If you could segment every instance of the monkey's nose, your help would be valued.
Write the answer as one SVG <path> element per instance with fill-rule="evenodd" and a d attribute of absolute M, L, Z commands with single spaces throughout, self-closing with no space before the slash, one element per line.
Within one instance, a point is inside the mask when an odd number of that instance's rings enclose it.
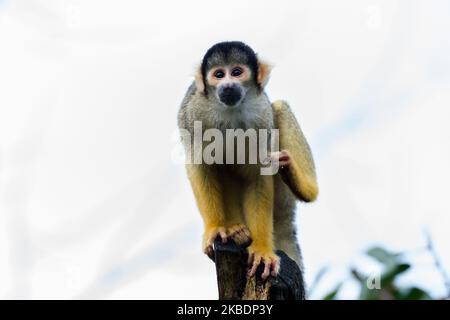
<path fill-rule="evenodd" d="M 227 86 L 222 89 L 220 94 L 219 97 L 221 101 L 225 104 L 229 106 L 232 106 L 236 104 L 241 98 L 241 93 L 239 89 L 237 87 L 233 86 Z"/>

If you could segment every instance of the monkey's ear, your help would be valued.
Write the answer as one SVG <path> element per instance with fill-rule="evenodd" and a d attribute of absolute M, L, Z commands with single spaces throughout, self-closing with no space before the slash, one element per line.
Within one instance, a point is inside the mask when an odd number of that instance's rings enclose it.
<path fill-rule="evenodd" d="M 257 82 L 260 87 L 263 88 L 265 87 L 270 77 L 271 69 L 272 71 L 273 66 L 266 62 L 259 60 L 258 61 L 258 69 Z"/>
<path fill-rule="evenodd" d="M 201 70 L 201 65 L 199 65 L 196 70 L 195 77 L 195 81 L 197 90 L 201 92 L 204 92 L 205 87 L 204 82 L 203 76 Z"/>

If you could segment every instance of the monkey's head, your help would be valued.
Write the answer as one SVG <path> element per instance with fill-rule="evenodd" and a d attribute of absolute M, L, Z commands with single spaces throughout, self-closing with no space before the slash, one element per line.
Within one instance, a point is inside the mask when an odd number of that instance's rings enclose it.
<path fill-rule="evenodd" d="M 267 64 L 260 61 L 254 51 L 244 43 L 236 41 L 217 43 L 208 50 L 204 56 L 196 76 L 196 87 L 209 99 L 217 101 L 227 107 L 236 107 L 243 101 L 249 92 L 254 92 L 260 94 L 268 80 L 271 67 Z"/>

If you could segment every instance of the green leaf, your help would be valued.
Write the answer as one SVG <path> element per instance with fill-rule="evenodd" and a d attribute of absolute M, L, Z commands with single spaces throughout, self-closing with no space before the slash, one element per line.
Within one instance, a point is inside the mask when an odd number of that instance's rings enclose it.
<path fill-rule="evenodd" d="M 403 289 L 400 291 L 396 293 L 395 298 L 398 300 L 431 300 L 432 298 L 427 292 L 420 288 L 416 287 L 410 287 L 412 288 Z"/>
<path fill-rule="evenodd" d="M 405 263 L 401 263 L 399 264 L 393 265 L 387 270 L 384 273 L 381 278 L 381 283 L 382 287 L 392 285 L 396 277 L 407 270 L 411 267 L 410 264 Z"/>
<path fill-rule="evenodd" d="M 333 290 L 323 297 L 323 300 L 334 300 L 339 292 L 342 286 L 342 283 L 339 283 L 334 290 Z"/>
<path fill-rule="evenodd" d="M 363 285 L 362 284 L 361 288 L 359 300 L 379 300 L 380 298 L 380 290 L 376 289 L 368 289 L 367 286 Z"/>
<path fill-rule="evenodd" d="M 379 247 L 373 247 L 367 251 L 367 254 L 381 263 L 385 264 L 386 265 L 391 265 L 395 263 L 398 263 L 399 254 L 395 254 L 390 252 L 383 248 Z"/>

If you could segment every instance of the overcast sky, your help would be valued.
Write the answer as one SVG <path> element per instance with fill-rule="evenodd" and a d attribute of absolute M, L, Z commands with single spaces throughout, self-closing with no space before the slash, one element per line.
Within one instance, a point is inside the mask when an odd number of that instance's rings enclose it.
<path fill-rule="evenodd" d="M 311 1 L 166 1 L 36 0 L 0 0 L 0 284 L 0 298 L 205 298 L 217 299 L 214 265 L 200 252 L 202 225 L 183 166 L 175 161 L 177 147 L 176 113 L 195 69 L 206 49 L 222 40 L 241 40 L 252 46 L 259 55 L 275 65 L 267 90 L 271 100 L 288 99 L 311 145 L 317 166 L 320 194 L 318 202 L 299 206 L 299 232 L 309 284 L 323 265 L 332 268 L 312 297 L 318 298 L 347 275 L 349 266 L 356 265 L 371 273 L 378 267 L 360 254 L 374 243 L 408 253 L 415 268 L 401 280 L 428 288 L 436 298 L 445 294 L 443 283 L 424 247 L 423 227 L 429 228 L 445 267 L 450 271 L 450 221 L 448 195 L 450 176 L 450 25 L 448 1 Z M 340 298 L 356 297 L 358 287 L 346 285 Z"/>

